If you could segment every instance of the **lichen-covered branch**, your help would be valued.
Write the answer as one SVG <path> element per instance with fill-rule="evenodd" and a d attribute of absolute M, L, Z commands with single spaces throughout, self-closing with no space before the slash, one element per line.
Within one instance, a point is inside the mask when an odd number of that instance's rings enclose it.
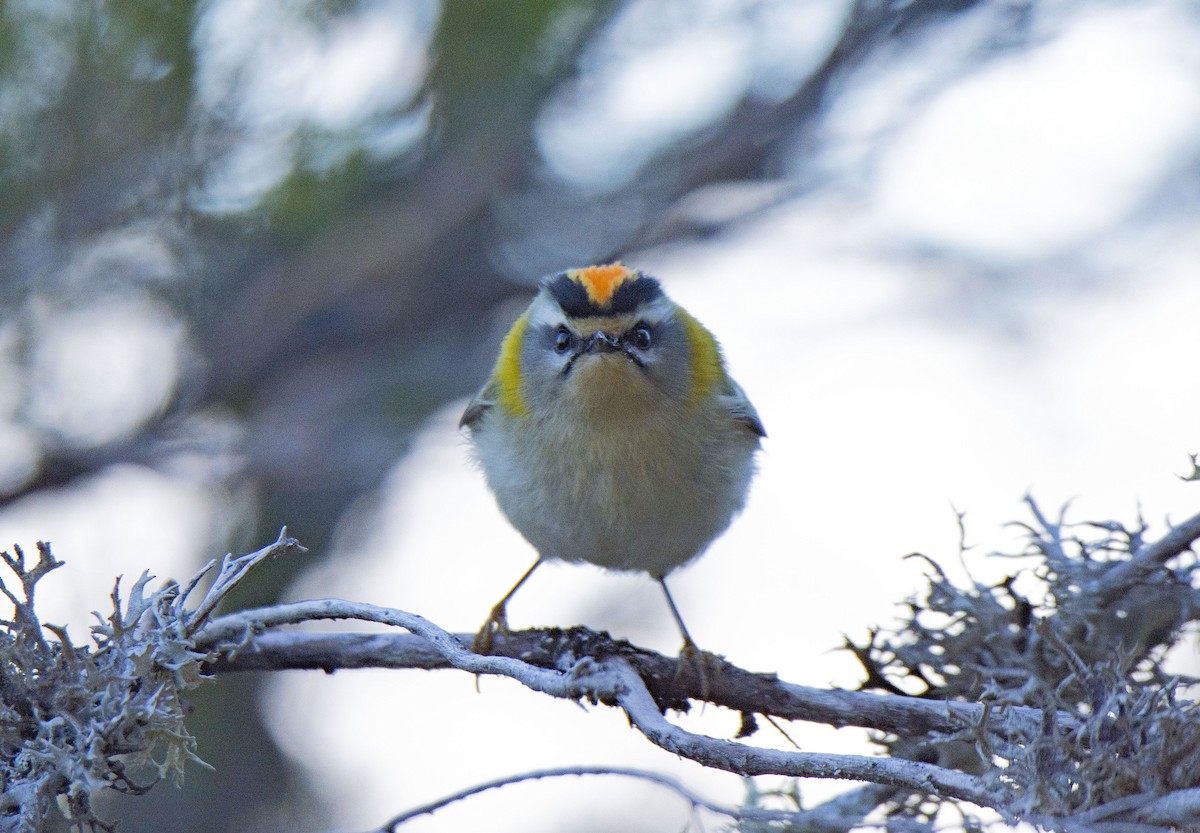
<path fill-rule="evenodd" d="M 43 544 L 31 566 L 19 548 L 2 558 L 17 584 L 0 586 L 14 613 L 0 624 L 0 787 L 0 833 L 31 833 L 56 812 L 80 831 L 112 829 L 92 809 L 95 792 L 108 789 L 139 794 L 196 759 L 193 739 L 183 723 L 185 691 L 216 674 L 293 668 L 444 668 L 513 678 L 534 692 L 621 708 L 634 728 L 664 750 L 731 773 L 856 780 L 870 785 L 822 809 L 732 816 L 747 833 L 794 823 L 801 829 L 852 830 L 883 810 L 888 830 L 928 831 L 942 808 L 990 808 L 1003 821 L 1024 820 L 1047 830 L 1082 831 L 1127 829 L 1147 833 L 1200 828 L 1200 706 L 1179 694 L 1181 681 L 1165 673 L 1161 660 L 1185 623 L 1200 617 L 1200 595 L 1191 583 L 1196 559 L 1184 557 L 1200 534 L 1200 515 L 1147 543 L 1145 523 L 1129 528 L 1114 522 L 1075 524 L 1048 518 L 1031 498 L 1027 549 L 1013 555 L 1014 573 L 999 583 L 953 582 L 932 558 L 927 591 L 909 601 L 909 615 L 896 629 L 873 631 L 865 645 L 849 645 L 864 667 L 868 691 L 824 690 L 793 684 L 704 655 L 699 663 L 684 663 L 580 627 L 502 634 L 489 657 L 473 653 L 469 636 L 452 634 L 412 612 L 328 598 L 214 615 L 223 598 L 263 560 L 301 547 L 286 535 L 258 552 L 210 563 L 183 587 L 171 582 L 152 592 L 148 572 L 122 593 L 119 580 L 112 594 L 112 611 L 93 628 L 91 646 L 75 646 L 64 630 L 39 621 L 33 606 L 37 580 L 61 565 Z M 759 716 L 870 728 L 885 754 L 873 756 L 767 749 L 750 744 Z M 742 729 L 734 740 L 686 731 L 665 716 L 696 701 L 709 702 L 742 712 Z M 338 619 L 382 623 L 398 630 L 387 634 L 317 634 L 287 629 L 292 624 Z"/>
<path fill-rule="evenodd" d="M 14 606 L 13 619 L 0 621 L 0 830 L 4 833 L 38 833 L 48 828 L 52 818 L 65 818 L 75 830 L 112 830 L 115 826 L 95 815 L 93 798 L 104 789 L 140 795 L 164 778 L 180 776 L 188 760 L 203 764 L 195 755 L 195 742 L 184 723 L 183 692 L 199 683 L 205 654 L 196 651 L 191 636 L 251 566 L 299 546 L 281 533 L 279 540 L 255 553 L 237 558 L 225 556 L 219 578 L 194 611 L 186 607 L 190 593 L 198 587 L 200 575 L 184 589 L 169 581 L 156 591 L 147 590 L 152 577 L 146 571 L 123 593 L 120 578 L 112 588 L 112 611 L 92 627 L 90 646 L 75 645 L 65 629 L 40 621 L 34 609 L 35 586 L 42 577 L 60 566 L 47 543 L 38 543 L 39 560 L 29 567 L 19 546 L 2 555 L 5 566 L 21 587 L 19 595 L 0 579 L 0 590 Z"/>
<path fill-rule="evenodd" d="M 978 805 L 1002 808 L 1002 794 L 990 792 L 984 780 L 961 772 L 931 764 L 901 759 L 766 749 L 689 732 L 667 721 L 632 666 L 620 660 L 610 660 L 605 662 L 606 670 L 615 670 L 622 683 L 615 700 L 625 711 L 633 725 L 652 742 L 665 749 L 709 767 L 745 775 L 775 774 L 802 777 L 843 779 L 869 782 L 904 788 L 915 792 L 968 801 Z"/>
<path fill-rule="evenodd" d="M 710 658 L 705 691 L 690 668 L 679 669 L 678 660 L 580 627 L 568 629 L 532 629 L 509 633 L 497 639 L 494 653 L 545 668 L 554 668 L 565 655 L 619 655 L 633 666 L 656 702 L 663 707 L 687 708 L 688 701 L 702 701 L 748 714 L 822 723 L 837 727 L 856 726 L 908 736 L 929 733 L 954 733 L 990 720 L 994 731 L 1031 737 L 1041 732 L 1042 710 L 1024 707 L 993 709 L 977 703 L 943 701 L 840 689 L 823 689 L 782 681 L 776 675 L 751 672 L 717 658 Z M 430 670 L 457 667 L 424 637 L 408 633 L 316 633 L 304 631 L 269 630 L 246 638 L 237 649 L 216 659 L 209 669 L 215 673 L 301 669 L 330 671 L 359 668 L 421 669 Z M 340 611 L 360 615 L 344 617 L 395 624 L 396 616 L 373 618 L 371 606 L 341 601 L 325 600 L 305 604 L 304 610 Z M 247 616 L 277 612 L 292 620 L 300 611 L 292 605 L 243 612 L 214 622 L 222 631 L 235 619 L 245 628 Z M 453 637 L 464 649 L 471 645 L 473 634 L 457 634 Z M 1065 711 L 1058 719 L 1063 725 L 1073 725 L 1074 717 Z M 206 630 L 200 636 L 207 644 L 213 634 Z"/>
<path fill-rule="evenodd" d="M 1023 525 L 1029 539 L 1025 549 L 1010 556 L 1014 571 L 1000 583 L 953 582 L 931 558 L 927 592 L 909 600 L 909 612 L 898 628 L 873 634 L 867 645 L 854 649 L 875 688 L 918 692 L 922 697 L 1042 710 L 1042 730 L 1028 743 L 1009 743 L 985 730 L 950 738 L 889 733 L 878 740 L 889 755 L 937 761 L 986 776 L 1006 787 L 1010 812 L 1051 829 L 1104 829 L 1101 824 L 1130 824 L 1141 833 L 1171 830 L 1174 823 L 1151 822 L 1145 807 L 1200 787 L 1200 707 L 1189 697 L 1177 696 L 1188 682 L 1166 672 L 1162 661 L 1185 625 L 1200 616 L 1200 595 L 1192 581 L 1197 562 L 1189 547 L 1200 537 L 1200 514 L 1188 519 L 1154 541 L 1146 541 L 1146 523 L 1127 526 L 1113 521 L 1077 523 L 1047 516 L 1032 498 L 1026 498 L 1034 521 Z M 1192 815 L 1180 829 L 1200 829 L 1200 815 Z M 1188 802 L 1177 797 L 1167 804 L 1177 815 Z"/>
<path fill-rule="evenodd" d="M 1129 528 L 1115 522 L 1076 524 L 1049 518 L 1029 499 L 1034 521 L 1025 525 L 1030 539 L 1013 576 L 994 585 L 952 582 L 932 558 L 928 592 L 910 601 L 910 615 L 898 629 L 875 632 L 867 646 L 853 646 L 867 671 L 867 683 L 888 693 L 812 689 L 709 658 L 703 682 L 690 666 L 580 628 L 508 634 L 495 648 L 504 657 L 554 674 L 543 678 L 520 666 L 497 666 L 494 672 L 522 679 L 536 691 L 618 705 L 651 742 L 712 767 L 742 773 L 851 778 L 889 787 L 888 808 L 929 824 L 947 802 L 992 808 L 1003 818 L 1030 820 L 1048 830 L 1105 829 L 1105 825 L 1136 825 L 1140 833 L 1158 833 L 1200 822 L 1194 811 L 1200 774 L 1200 709 L 1175 694 L 1180 682 L 1162 673 L 1161 659 L 1182 625 L 1200 612 L 1189 559 L 1174 563 L 1200 534 L 1200 516 L 1187 520 L 1156 541 L 1145 541 L 1145 523 Z M 213 671 L 359 667 L 482 668 L 467 650 L 468 637 L 443 634 L 417 616 L 422 635 L 302 634 L 269 629 L 314 614 L 368 619 L 408 627 L 408 615 L 341 602 L 316 602 L 301 606 L 245 612 L 217 620 L 198 638 L 213 645 L 241 634 L 236 653 L 217 659 Z M 662 715 L 700 699 L 741 711 L 751 732 L 757 715 L 873 728 L 887 756 L 835 756 L 760 749 L 745 743 L 687 733 Z M 1143 563 L 1122 585 L 1109 577 L 1134 558 Z M 1022 580 L 1045 588 L 1036 603 L 1019 590 Z"/>
<path fill-rule="evenodd" d="M 413 629 L 440 655 L 445 665 L 473 673 L 498 674 L 516 679 L 531 689 L 557 697 L 588 700 L 619 706 L 629 715 L 632 724 L 655 744 L 708 766 L 745 775 L 770 774 L 869 781 L 988 804 L 996 803 L 996 796 L 988 797 L 982 783 L 970 776 L 925 763 L 861 756 L 775 751 L 728 740 L 705 737 L 679 729 L 662 717 L 664 703 L 651 695 L 646 679 L 660 692 L 677 671 L 676 661 L 661 657 L 659 662 L 647 663 L 648 652 L 583 629 L 542 632 L 543 645 L 519 652 L 523 659 L 505 656 L 483 657 L 470 652 L 468 637 L 449 634 L 421 617 L 395 610 L 337 600 L 321 600 L 234 614 L 212 622 L 212 633 L 201 632 L 198 643 L 212 645 L 221 637 L 252 633 L 272 623 L 307 621 L 316 618 L 360 619 Z M 910 714 L 914 725 L 929 725 L 932 711 L 945 708 L 945 704 L 922 703 L 909 712 L 902 701 L 874 709 L 876 715 L 891 714 L 891 725 L 903 722 L 895 715 Z M 269 635 L 241 640 L 233 657 L 216 666 L 228 671 L 239 667 L 240 658 L 255 657 L 246 667 L 263 668 L 257 642 Z M 392 656 L 393 668 L 407 646 L 415 649 L 409 655 L 417 667 L 439 667 L 427 653 L 410 643 Z M 822 692 L 827 704 L 840 694 L 857 701 L 888 699 L 851 692 Z M 319 664 L 328 671 L 340 666 L 336 656 L 326 655 Z M 678 692 L 666 694 L 668 701 L 685 706 Z M 724 670 L 718 670 L 710 685 L 721 686 Z M 844 706 L 847 721 L 869 726 L 861 717 L 851 720 Z M 547 668 L 530 663 L 537 658 L 547 659 Z M 641 670 L 628 656 L 641 656 Z M 753 710 L 765 714 L 769 707 L 761 706 Z M 387 642 L 374 640 L 377 649 Z M 291 644 L 304 646 L 304 638 Z M 935 722 L 950 722 L 944 716 Z"/>
<path fill-rule="evenodd" d="M 1200 536 L 1200 513 L 1174 527 L 1160 539 L 1137 548 L 1127 560 L 1113 565 L 1111 569 L 1105 571 L 1087 591 L 1097 597 L 1103 603 L 1110 603 L 1129 592 L 1131 586 L 1143 582 L 1156 573 L 1161 573 L 1169 561 L 1187 551 Z"/>

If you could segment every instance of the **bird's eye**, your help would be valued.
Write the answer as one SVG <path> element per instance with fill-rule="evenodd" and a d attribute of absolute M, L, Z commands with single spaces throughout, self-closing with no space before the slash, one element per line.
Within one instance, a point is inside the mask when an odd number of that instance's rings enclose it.
<path fill-rule="evenodd" d="M 555 334 L 554 343 L 554 348 L 557 353 L 565 353 L 570 347 L 572 343 L 572 336 L 569 330 L 564 326 L 560 326 Z"/>
<path fill-rule="evenodd" d="M 651 347 L 653 339 L 649 327 L 644 324 L 639 324 L 630 333 L 630 339 L 633 345 L 638 349 L 643 351 L 647 350 Z"/>

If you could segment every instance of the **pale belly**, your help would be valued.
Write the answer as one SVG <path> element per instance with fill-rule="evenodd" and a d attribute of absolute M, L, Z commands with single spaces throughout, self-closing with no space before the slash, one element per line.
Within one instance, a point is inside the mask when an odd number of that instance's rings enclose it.
<path fill-rule="evenodd" d="M 492 442 L 486 431 L 476 438 L 479 458 L 502 510 L 543 558 L 592 563 L 609 569 L 645 571 L 659 578 L 700 554 L 742 508 L 751 476 L 757 439 L 729 421 L 692 427 L 707 443 L 674 427 L 620 432 L 607 437 L 591 436 L 582 450 L 579 437 L 551 432 L 532 436 L 519 448 Z"/>

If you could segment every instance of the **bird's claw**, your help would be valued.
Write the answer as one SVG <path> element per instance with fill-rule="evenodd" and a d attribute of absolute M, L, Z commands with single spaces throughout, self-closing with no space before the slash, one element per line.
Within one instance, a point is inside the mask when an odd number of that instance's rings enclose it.
<path fill-rule="evenodd" d="M 491 654 L 497 635 L 505 636 L 510 633 L 506 615 L 506 606 L 501 603 L 494 606 L 489 616 L 476 635 L 473 644 L 473 651 L 478 654 L 485 655 Z"/>
<path fill-rule="evenodd" d="M 700 649 L 690 638 L 686 638 L 679 654 L 675 677 L 675 684 L 677 688 L 687 689 L 691 688 L 688 684 L 694 679 L 698 685 L 693 690 L 698 690 L 698 699 L 706 700 L 709 693 L 709 668 L 718 668 L 719 656 Z"/>

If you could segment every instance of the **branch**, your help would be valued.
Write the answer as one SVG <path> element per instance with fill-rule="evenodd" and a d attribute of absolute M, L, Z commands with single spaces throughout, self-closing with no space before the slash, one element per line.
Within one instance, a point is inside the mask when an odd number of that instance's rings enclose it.
<path fill-rule="evenodd" d="M 426 640 L 450 667 L 476 674 L 491 674 L 513 678 L 530 688 L 559 698 L 576 699 L 590 696 L 590 689 L 580 686 L 575 674 L 546 670 L 506 656 L 484 656 L 473 653 L 461 640 L 418 615 L 379 606 L 334 599 L 323 599 L 249 610 L 214 619 L 196 635 L 196 650 L 212 652 L 214 660 L 221 658 L 231 665 L 239 654 L 248 649 L 253 650 L 252 635 L 273 626 L 323 620 L 359 620 L 400 627 Z M 590 657 L 585 656 L 563 671 L 572 673 L 576 666 L 590 662 Z M 214 663 L 213 669 L 223 666 Z"/>
<path fill-rule="evenodd" d="M 187 600 L 218 565 L 213 561 L 182 587 L 173 581 L 150 593 L 148 571 L 121 597 L 119 582 L 112 595 L 113 613 L 92 627 L 93 648 L 76 648 L 61 629 L 40 625 L 32 608 L 35 583 L 59 564 L 42 545 L 39 563 L 27 569 L 22 551 L 0 558 L 22 584 L 18 591 L 0 583 L 0 594 L 16 606 L 12 621 L 0 621 L 7 662 L 18 673 L 0 675 L 4 702 L 18 704 L 0 725 L 0 759 L 7 759 L 68 719 L 80 732 L 43 741 L 57 752 L 44 768 L 7 780 L 6 795 L 32 794 L 21 806 L 22 818 L 39 820 L 70 787 L 70 817 L 107 830 L 91 809 L 91 794 L 109 788 L 138 793 L 195 758 L 195 741 L 183 725 L 184 693 L 210 673 L 291 668 L 449 668 L 508 677 L 549 696 L 618 707 L 651 743 L 710 768 L 741 774 L 856 780 L 869 785 L 805 814 L 804 829 L 850 831 L 875 809 L 888 807 L 907 818 L 887 820 L 889 831 L 919 830 L 944 801 L 964 802 L 994 809 L 1004 820 L 1026 819 L 1048 830 L 1163 833 L 1200 815 L 1200 787 L 1196 786 L 1200 708 L 1177 697 L 1178 680 L 1129 677 L 1127 663 L 1084 655 L 1097 641 L 1086 628 L 1054 628 L 1053 617 L 1070 618 L 1069 604 L 1091 583 L 1102 590 L 1113 579 L 1079 580 L 1055 596 L 1058 610 L 1025 612 L 992 586 L 959 591 L 939 571 L 925 603 L 913 603 L 912 638 L 937 644 L 904 660 L 915 670 L 928 664 L 947 680 L 963 675 L 964 686 L 940 685 L 941 700 L 904 695 L 816 689 L 741 669 L 712 654 L 686 664 L 583 627 L 503 633 L 490 656 L 473 653 L 470 636 L 449 633 L 418 614 L 329 598 L 213 616 L 223 599 L 258 564 L 271 556 L 303 549 L 283 531 L 276 542 L 246 556 L 225 556 L 209 591 L 189 610 Z M 739 741 L 756 730 L 755 715 L 876 729 L 888 756 L 840 755 L 759 748 Z M 1054 581 L 1070 583 L 1072 562 L 1116 570 L 1130 553 L 1142 573 L 1162 567 L 1200 537 L 1200 515 L 1149 545 L 1117 524 L 1100 526 L 1118 534 L 1096 543 L 1070 538 L 1083 552 L 1054 567 Z M 734 741 L 686 731 L 663 717 L 669 710 L 688 710 L 695 699 L 742 712 L 742 730 Z M 1007 666 L 993 655 L 1006 638 L 1011 643 L 999 658 L 1020 669 L 1034 645 L 1048 695 L 1004 701 Z M 406 630 L 407 634 L 319 634 L 278 631 L 281 626 L 335 619 L 375 622 Z M 1061 551 L 1061 526 L 1038 517 L 1050 538 L 1037 544 L 1048 559 Z M 959 632 L 930 629 L 915 619 L 922 612 L 942 613 Z M 104 755 L 92 761 L 93 736 L 112 740 Z M 81 782 L 73 774 L 84 757 L 94 766 Z M 1038 693 L 1019 679 L 1014 696 Z M 693 807 L 720 810 L 690 795 Z M 514 779 L 469 790 L 463 797 Z M 968 652 L 954 651 L 959 635 Z"/>
<path fill-rule="evenodd" d="M 563 767 L 533 771 L 481 783 L 398 815 L 369 833 L 394 833 L 399 827 L 420 816 L 432 814 L 452 804 L 489 791 L 514 784 L 551 778 L 597 776 L 615 776 L 631 778 L 664 787 L 684 799 L 695 810 L 701 809 L 738 821 L 780 822 L 792 830 L 832 831 L 836 829 L 846 830 L 862 824 L 862 815 L 879 805 L 890 791 L 880 792 L 878 787 L 868 788 L 870 805 L 861 815 L 838 814 L 856 808 L 841 795 L 813 809 L 792 811 L 755 807 L 730 807 L 714 803 L 686 788 L 676 780 L 651 771 L 619 767 Z M 882 823 L 865 825 L 899 833 L 910 831 L 928 832 L 928 825 L 904 819 L 890 819 Z M 849 794 L 857 797 L 859 790 Z"/>
<path fill-rule="evenodd" d="M 862 781 L 889 792 L 891 802 L 906 803 L 909 795 L 966 802 L 994 809 L 1006 818 L 1034 818 L 1047 829 L 1083 830 L 1114 824 L 1136 824 L 1191 812 L 1194 795 L 1181 791 L 1150 814 L 1147 802 L 1108 801 L 1101 806 L 1067 802 L 1035 817 L 1038 805 L 1028 778 L 1070 775 L 1071 755 L 1063 763 L 1049 753 L 1061 739 L 1079 756 L 1098 744 L 1095 720 L 1047 698 L 1048 711 L 1023 705 L 980 704 L 965 690 L 941 700 L 859 691 L 824 690 L 787 683 L 773 675 L 752 673 L 711 655 L 704 655 L 702 669 L 583 628 L 535 630 L 504 634 L 489 657 L 472 653 L 469 636 L 450 634 L 422 617 L 389 608 L 330 599 L 239 612 L 213 620 L 196 635 L 196 648 L 208 655 L 208 672 L 296 668 L 454 668 L 477 674 L 496 674 L 516 679 L 532 690 L 558 697 L 616 706 L 625 711 L 632 726 L 657 746 L 708 767 L 745 775 L 777 775 Z M 695 699 L 742 712 L 744 726 L 754 727 L 753 715 L 871 728 L 910 741 L 911 752 L 894 743 L 889 757 L 778 751 L 689 732 L 663 716 L 670 709 L 687 710 Z M 1132 544 L 1134 569 L 1114 562 L 1108 576 L 1096 581 L 1098 593 L 1116 584 L 1111 576 L 1119 571 L 1135 579 L 1187 550 L 1200 533 L 1199 515 L 1149 545 Z M 274 631 L 279 626 L 324 619 L 356 619 L 407 629 L 409 634 L 318 634 Z M 1060 524 L 1048 522 L 1030 503 L 1050 538 L 1046 545 L 1063 558 Z M 854 810 L 825 809 L 825 825 L 854 827 Z M 974 751 L 970 765 L 960 770 L 950 765 L 956 745 Z M 985 619 L 989 633 L 998 633 L 1008 620 Z M 1009 761 L 1009 770 L 990 766 L 994 754 Z M 1094 677 L 1079 666 L 1073 675 L 1087 682 Z"/>
<path fill-rule="evenodd" d="M 1162 538 L 1141 547 L 1126 561 L 1105 572 L 1094 584 L 1090 591 L 1100 599 L 1102 604 L 1109 602 L 1152 573 L 1159 569 L 1171 559 L 1189 550 L 1194 542 L 1200 538 L 1200 512 L 1187 520 L 1172 528 Z"/>
<path fill-rule="evenodd" d="M 528 664 L 551 669 L 561 664 L 561 657 L 589 650 L 598 655 L 619 653 L 633 665 L 658 704 L 685 710 L 688 700 L 701 700 L 736 711 L 827 724 L 836 727 L 857 726 L 908 736 L 936 733 L 951 734 L 990 720 L 993 728 L 1015 736 L 1034 736 L 1042 730 L 1042 710 L 1027 707 L 987 708 L 979 704 L 811 687 L 785 682 L 770 674 L 753 673 L 721 660 L 703 688 L 686 667 L 681 674 L 676 660 L 584 628 L 560 629 L 532 629 L 506 634 L 493 648 L 497 655 L 525 660 Z M 437 670 L 458 667 L 425 638 L 409 634 L 312 633 L 291 631 L 273 631 L 246 636 L 234 653 L 217 657 L 208 668 L 215 673 L 308 669 L 327 671 L 366 668 Z M 224 616 L 212 623 L 223 631 L 203 630 L 199 650 L 211 649 L 218 642 L 255 628 Z M 259 622 L 282 619 L 301 621 L 279 607 L 244 612 Z M 1060 726 L 1071 727 L 1078 721 L 1065 711 L 1058 718 Z M 472 635 L 459 634 L 452 637 L 464 648 L 472 643 Z M 344 617 L 393 624 L 361 612 L 362 616 Z M 357 608 L 369 606 L 340 602 Z"/>
<path fill-rule="evenodd" d="M 296 539 L 287 536 L 287 527 L 283 526 L 275 542 L 254 552 L 236 557 L 229 553 L 222 558 L 216 578 L 196 609 L 192 611 L 183 612 L 183 605 L 202 580 L 217 563 L 215 559 L 210 561 L 197 572 L 180 594 L 178 604 L 184 623 L 185 634 L 192 635 L 209 621 L 212 614 L 227 595 L 260 563 L 288 552 L 308 552 Z"/>
<path fill-rule="evenodd" d="M 334 637 L 291 634 L 258 634 L 267 627 L 320 619 L 355 619 L 403 627 L 427 642 L 428 649 L 406 641 L 389 645 L 409 654 L 414 667 L 439 667 L 429 648 L 448 666 L 477 674 L 496 674 L 516 679 L 530 689 L 565 699 L 582 699 L 621 707 L 634 725 L 654 744 L 707 766 L 744 775 L 767 774 L 869 781 L 1003 809 L 1002 797 L 988 790 L 980 778 L 931 764 L 893 758 L 776 751 L 690 733 L 675 726 L 662 717 L 664 707 L 687 707 L 676 691 L 666 705 L 649 690 L 675 678 L 677 662 L 585 630 L 532 632 L 550 661 L 545 666 L 530 664 L 535 658 L 522 649 L 521 657 L 476 655 L 467 648 L 469 637 L 452 635 L 420 616 L 379 606 L 326 599 L 247 611 L 215 619 L 197 635 L 197 649 L 214 653 L 213 670 L 262 669 L 264 651 L 287 643 L 304 645 L 305 660 L 327 670 L 343 667 L 338 655 L 328 650 L 339 642 Z M 728 686 L 727 674 L 776 685 L 780 700 L 803 704 L 806 691 L 817 695 L 804 711 L 821 713 L 838 721 L 836 725 L 871 725 L 847 703 L 868 705 L 868 712 L 893 728 L 939 725 L 953 732 L 964 728 L 946 704 L 854 692 L 821 692 L 783 684 L 772 676 L 751 674 L 721 661 L 717 674 L 709 669 L 709 697 Z M 351 636 L 357 660 L 390 643 L 378 637 Z M 980 719 L 986 714 L 981 706 L 968 711 Z M 505 639 L 500 649 L 511 653 L 515 646 Z M 768 707 L 755 703 L 752 710 L 762 712 Z"/>
<path fill-rule="evenodd" d="M 794 825 L 806 813 L 758 808 L 734 808 L 716 804 L 689 790 L 674 779 L 646 770 L 617 767 L 565 767 L 528 772 L 524 774 L 497 779 L 470 787 L 438 800 L 418 807 L 394 817 L 379 828 L 379 833 L 393 833 L 400 826 L 418 817 L 431 814 L 451 804 L 494 789 L 522 782 L 569 776 L 611 775 L 632 778 L 665 787 L 680 796 L 695 809 L 703 809 L 735 820 L 784 821 Z"/>
<path fill-rule="evenodd" d="M 600 664 L 619 676 L 621 683 L 616 700 L 629 716 L 630 722 L 654 744 L 706 766 L 746 776 L 769 774 L 805 777 L 857 780 L 905 788 L 917 792 L 964 800 L 979 805 L 1001 809 L 1000 796 L 987 789 L 982 779 L 956 770 L 898 758 L 877 758 L 858 755 L 794 752 L 760 748 L 692 733 L 670 723 L 664 717 L 634 668 L 623 660 L 609 659 Z"/>

